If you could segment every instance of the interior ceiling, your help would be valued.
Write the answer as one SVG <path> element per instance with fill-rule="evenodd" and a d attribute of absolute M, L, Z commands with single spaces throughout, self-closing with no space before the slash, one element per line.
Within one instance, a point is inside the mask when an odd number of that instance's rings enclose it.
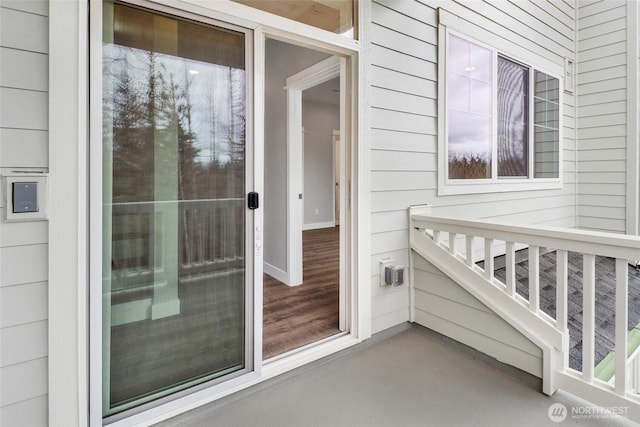
<path fill-rule="evenodd" d="M 321 103 L 335 105 L 339 105 L 340 101 L 340 81 L 339 76 L 333 79 L 304 91 L 303 92 L 303 100 L 308 101 Z"/>
<path fill-rule="evenodd" d="M 271 13 L 333 32 L 343 32 L 349 28 L 341 28 L 341 10 L 344 15 L 345 10 L 351 11 L 344 6 L 351 6 L 352 0 L 243 0 L 234 0 L 234 1 Z M 345 18 L 343 15 L 342 20 L 343 27 L 345 22 Z"/>

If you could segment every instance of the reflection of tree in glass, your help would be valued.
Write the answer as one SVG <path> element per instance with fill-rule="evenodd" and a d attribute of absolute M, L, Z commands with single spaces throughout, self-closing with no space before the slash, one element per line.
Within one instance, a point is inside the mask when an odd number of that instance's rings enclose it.
<path fill-rule="evenodd" d="M 475 153 L 460 154 L 454 155 L 450 153 L 448 162 L 449 174 L 449 179 L 486 179 L 491 177 L 491 164 L 489 160 Z"/>
<path fill-rule="evenodd" d="M 111 46 L 114 57 L 106 67 L 111 88 L 105 87 L 104 112 L 112 115 L 113 123 L 113 202 L 154 201 L 154 181 L 160 175 L 154 169 L 161 166 L 154 161 L 155 153 L 167 144 L 178 144 L 177 163 L 180 200 L 242 197 L 244 190 L 244 159 L 246 136 L 246 114 L 244 70 L 206 63 L 208 79 L 221 81 L 208 82 L 208 88 L 203 91 L 202 84 L 198 87 L 194 84 L 194 78 L 187 70 L 190 61 L 154 52 L 119 46 Z"/>
<path fill-rule="evenodd" d="M 114 241 L 128 242 L 131 238 L 128 233 L 135 233 L 143 245 L 130 247 L 128 258 L 112 265 L 148 266 L 152 259 L 154 224 L 153 205 L 139 202 L 181 201 L 179 218 L 181 234 L 179 251 L 184 263 L 194 259 L 213 259 L 221 254 L 243 254 L 243 223 L 235 202 L 191 202 L 199 200 L 244 198 L 244 167 L 246 130 L 245 71 L 227 66 L 206 63 L 124 46 L 108 45 L 105 49 L 103 112 L 105 116 L 104 127 L 106 159 L 112 161 L 112 202 L 119 205 L 119 214 L 114 214 L 114 224 L 121 224 L 114 229 Z M 201 71 L 192 73 L 193 66 Z M 128 208 L 122 203 L 132 203 Z"/>

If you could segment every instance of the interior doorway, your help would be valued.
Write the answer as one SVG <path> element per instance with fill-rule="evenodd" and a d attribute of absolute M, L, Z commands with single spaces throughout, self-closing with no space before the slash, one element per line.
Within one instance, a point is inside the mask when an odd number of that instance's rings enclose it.
<path fill-rule="evenodd" d="M 265 203 L 264 220 L 263 359 L 267 360 L 337 335 L 347 330 L 346 313 L 346 255 L 348 222 L 344 219 L 336 224 L 335 211 L 345 215 L 346 190 L 336 186 L 336 177 L 347 173 L 345 155 L 335 155 L 336 139 L 343 140 L 346 118 L 345 60 L 322 52 L 275 40 L 267 40 L 265 58 Z M 344 151 L 347 144 L 338 144 L 339 150 Z M 341 159 L 336 172 L 336 158 Z"/>

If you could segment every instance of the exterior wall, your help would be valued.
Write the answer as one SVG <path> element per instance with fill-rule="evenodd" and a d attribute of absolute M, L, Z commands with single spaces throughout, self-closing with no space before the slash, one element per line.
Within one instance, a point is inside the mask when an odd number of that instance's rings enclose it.
<path fill-rule="evenodd" d="M 47 426 L 48 328 L 48 225 L 46 221 L 11 223 L 0 222 L 0 425 L 8 427 L 19 426 Z M 48 161 L 48 2 L 1 1 L 0 7 L 0 172 L 23 169 L 47 168 Z M 0 208 L 3 217 L 5 205 Z"/>
<path fill-rule="evenodd" d="M 415 300 L 415 322 L 472 347 L 502 362 L 516 367 L 538 377 L 542 378 L 542 350 L 510 325 L 499 317 L 465 290 L 420 256 L 413 253 Z"/>
<path fill-rule="evenodd" d="M 627 39 L 628 11 L 631 2 L 620 0 L 603 2 L 578 2 L 577 82 L 578 100 L 577 124 L 578 146 L 577 154 L 579 163 L 578 174 L 578 224 L 580 228 L 621 233 L 630 232 L 637 233 L 633 226 L 636 220 L 627 219 L 627 204 L 635 197 L 628 191 L 633 191 L 633 187 L 627 187 L 628 174 L 633 174 L 627 163 L 628 149 L 630 130 L 627 123 L 628 101 L 633 94 L 629 89 L 627 77 L 628 47 Z"/>
<path fill-rule="evenodd" d="M 579 60 L 577 72 L 578 92 L 578 135 L 579 139 L 578 158 L 580 162 L 578 174 L 579 190 L 579 210 L 578 225 L 582 228 L 620 232 L 625 232 L 626 183 L 626 98 L 626 4 L 620 1 L 597 3 L 580 3 L 578 10 L 578 54 Z"/>
<path fill-rule="evenodd" d="M 621 56 L 626 51 L 620 19 L 624 2 L 580 2 L 579 58 L 573 56 L 575 42 L 573 1 L 517 2 L 374 0 L 372 10 L 370 58 L 371 102 L 371 241 L 372 333 L 409 320 L 409 288 L 379 288 L 379 259 L 387 256 L 406 266 L 410 260 L 407 207 L 413 204 L 430 204 L 434 213 L 527 223 L 624 231 L 625 179 L 621 177 L 626 151 L 623 117 L 627 114 L 625 104 Z M 564 184 L 561 190 L 500 193 L 438 197 L 437 192 L 437 6 L 561 65 L 566 56 L 578 63 L 578 120 L 574 117 L 576 98 L 564 93 Z M 47 409 L 47 222 L 0 224 L 0 425 L 46 425 Z M 47 112 L 48 69 L 47 2 L 2 0 L 0 8 L 0 168 L 48 167 Z M 428 308 L 437 297 L 450 302 L 451 313 L 464 312 L 464 316 L 487 316 L 487 326 L 501 323 L 456 288 L 441 292 L 443 286 L 449 286 L 448 280 L 421 260 L 416 260 L 417 312 L 425 319 L 441 307 Z M 491 344 L 503 346 L 516 336 L 501 324 L 499 337 L 486 336 L 481 329 L 466 329 L 459 339 L 474 339 L 482 349 Z M 529 360 L 522 368 L 535 374 L 539 357 L 527 343 L 518 341 L 518 349 L 508 350 Z M 576 161 L 580 161 L 578 219 L 576 223 Z M 610 103 L 606 117 L 594 110 L 600 102 Z M 27 258 L 32 261 L 28 268 L 14 268 Z M 449 330 L 465 328 L 470 325 L 448 325 Z M 576 155 L 576 133 L 581 142 Z M 606 181 L 609 190 L 600 190 Z"/>
<path fill-rule="evenodd" d="M 372 55 L 371 78 L 372 130 L 371 175 L 372 239 L 371 267 L 372 305 L 372 333 L 408 320 L 408 288 L 379 288 L 379 262 L 382 257 L 392 257 L 399 265 L 409 265 L 407 206 L 418 204 L 429 204 L 435 214 L 502 220 L 514 223 L 576 227 L 575 185 L 574 96 L 564 93 L 563 185 L 561 189 L 448 196 L 437 196 L 437 138 L 438 6 L 487 32 L 498 40 L 516 44 L 535 55 L 563 67 L 565 56 L 574 60 L 574 10 L 572 1 L 505 2 L 469 1 L 410 1 L 376 0 L 372 6 Z"/>

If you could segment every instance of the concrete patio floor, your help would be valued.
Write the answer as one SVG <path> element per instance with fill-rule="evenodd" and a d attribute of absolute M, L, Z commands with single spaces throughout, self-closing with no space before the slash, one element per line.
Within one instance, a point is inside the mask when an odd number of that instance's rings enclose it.
<path fill-rule="evenodd" d="M 550 397 L 540 393 L 541 380 L 507 366 L 421 326 L 401 325 L 360 345 L 271 380 L 161 423 L 160 426 L 258 426 L 269 427 L 446 426 L 544 426 L 567 425 L 596 426 L 629 426 L 637 424 L 625 419 L 609 415 L 586 416 L 595 410 L 594 405 L 561 391 Z M 550 405 L 560 403 L 567 409 L 565 421 L 553 422 L 549 415 Z"/>

